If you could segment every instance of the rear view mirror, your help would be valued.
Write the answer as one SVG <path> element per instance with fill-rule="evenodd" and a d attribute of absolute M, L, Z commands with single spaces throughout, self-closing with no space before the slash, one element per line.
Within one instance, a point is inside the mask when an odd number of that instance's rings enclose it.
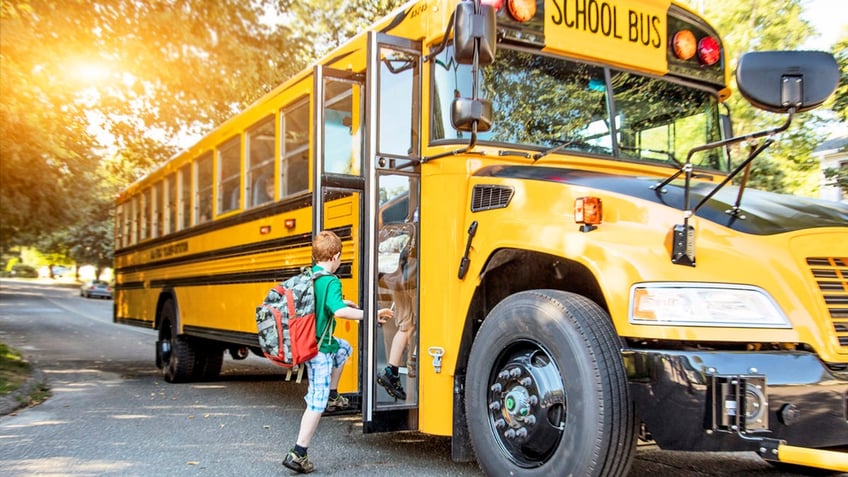
<path fill-rule="evenodd" d="M 475 122 L 477 123 L 477 132 L 484 132 L 489 131 L 492 125 L 493 113 L 493 109 L 491 101 L 484 99 L 457 98 L 453 100 L 451 107 L 451 122 L 454 129 L 461 131 L 471 131 Z"/>
<path fill-rule="evenodd" d="M 484 66 L 493 63 L 495 56 L 496 24 L 495 9 L 490 5 L 479 4 L 479 0 L 472 1 L 463 1 L 458 4 L 455 11 L 454 28 L 454 53 L 455 61 L 460 64 L 472 64 L 474 60 L 475 46 L 479 42 L 478 65 Z M 479 10 L 475 14 L 475 3 Z"/>
<path fill-rule="evenodd" d="M 739 61 L 736 73 L 737 84 L 740 92 L 752 105 L 771 112 L 786 113 L 793 108 L 798 112 L 808 111 L 821 105 L 835 90 L 839 79 L 839 69 L 834 57 L 829 53 L 817 51 L 771 51 L 767 52 L 752 52 L 744 54 Z"/>

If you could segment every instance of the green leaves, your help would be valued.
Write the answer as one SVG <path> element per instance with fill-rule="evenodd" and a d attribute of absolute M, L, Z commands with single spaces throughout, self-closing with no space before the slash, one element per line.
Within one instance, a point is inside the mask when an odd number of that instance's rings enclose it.
<path fill-rule="evenodd" d="M 744 0 L 737 2 L 723 1 L 701 2 L 704 7 L 703 13 L 722 36 L 732 72 L 738 59 L 743 52 L 759 50 L 787 50 L 796 49 L 809 37 L 815 33 L 815 27 L 804 20 L 801 14 L 803 5 L 802 0 Z M 753 162 L 749 185 L 762 189 L 809 196 L 817 195 L 819 174 L 818 165 L 809 161 L 811 153 L 815 147 L 827 138 L 821 127 L 825 122 L 817 111 L 796 115 L 789 131 L 782 134 L 777 142 Z M 741 134 L 766 129 L 782 123 L 786 118 L 757 110 L 744 101 L 737 93 L 728 101 L 734 121 L 734 133 Z M 738 151 L 734 154 L 737 164 L 746 151 Z"/>

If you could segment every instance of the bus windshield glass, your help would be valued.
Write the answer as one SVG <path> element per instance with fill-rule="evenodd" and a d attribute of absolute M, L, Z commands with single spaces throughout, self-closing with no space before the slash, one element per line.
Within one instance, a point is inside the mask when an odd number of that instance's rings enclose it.
<path fill-rule="evenodd" d="M 721 139 L 720 117 L 717 98 L 713 92 L 669 80 L 609 69 L 609 81 L 606 68 L 548 56 L 500 47 L 495 63 L 482 69 L 479 95 L 493 101 L 494 122 L 490 131 L 478 133 L 478 141 L 537 149 L 608 156 L 623 159 L 678 165 L 685 162 L 690 148 Z M 446 48 L 435 60 L 432 141 L 467 141 L 470 133 L 453 130 L 450 120 L 451 101 L 456 97 L 471 98 L 471 65 L 459 65 L 453 61 L 451 48 Z M 714 149 L 693 156 L 690 161 L 697 167 L 723 171 L 729 170 L 725 149 Z"/>

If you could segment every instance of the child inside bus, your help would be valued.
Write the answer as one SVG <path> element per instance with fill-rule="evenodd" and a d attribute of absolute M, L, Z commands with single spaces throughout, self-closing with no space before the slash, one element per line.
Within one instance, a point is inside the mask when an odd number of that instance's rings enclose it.
<path fill-rule="evenodd" d="M 399 374 L 405 351 L 407 355 L 407 372 L 409 377 L 415 376 L 415 366 L 414 333 L 416 329 L 417 297 L 417 262 L 414 251 L 415 227 L 413 223 L 397 223 L 383 226 L 380 231 L 379 256 L 380 288 L 388 290 L 391 294 L 395 333 L 388 344 L 387 366 L 378 372 L 377 381 L 394 399 L 406 400 L 407 395 L 402 385 Z M 387 320 L 378 318 L 379 323 L 386 323 Z"/>
<path fill-rule="evenodd" d="M 339 410 L 347 408 L 349 404 L 348 399 L 337 392 L 338 383 L 347 359 L 352 351 L 350 344 L 343 339 L 334 337 L 335 317 L 353 320 L 363 320 L 364 312 L 353 303 L 343 299 L 340 279 L 334 275 L 324 275 L 315 280 L 316 337 L 320 339 L 322 333 L 328 326 L 330 338 L 321 341 L 318 354 L 306 363 L 308 379 L 308 390 L 304 398 L 307 406 L 302 417 L 296 442 L 294 446 L 286 455 L 282 463 L 285 467 L 300 473 L 308 473 L 314 471 L 314 466 L 308 457 L 307 451 L 324 410 Z M 313 271 L 324 270 L 335 273 L 341 263 L 342 242 L 336 234 L 330 231 L 320 231 L 313 241 L 312 250 L 314 263 Z M 393 315 L 392 309 L 385 308 L 378 310 L 378 319 L 383 320 L 390 319 Z"/>

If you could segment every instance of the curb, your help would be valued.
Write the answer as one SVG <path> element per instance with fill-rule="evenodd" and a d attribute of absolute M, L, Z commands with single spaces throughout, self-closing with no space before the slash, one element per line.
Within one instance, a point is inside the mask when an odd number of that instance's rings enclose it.
<path fill-rule="evenodd" d="M 36 388 L 45 384 L 46 380 L 44 375 L 39 369 L 33 369 L 29 378 L 18 388 L 7 395 L 0 398 L 0 416 L 4 416 L 12 413 L 21 408 L 26 407 L 29 403 L 29 396 L 34 392 Z"/>

